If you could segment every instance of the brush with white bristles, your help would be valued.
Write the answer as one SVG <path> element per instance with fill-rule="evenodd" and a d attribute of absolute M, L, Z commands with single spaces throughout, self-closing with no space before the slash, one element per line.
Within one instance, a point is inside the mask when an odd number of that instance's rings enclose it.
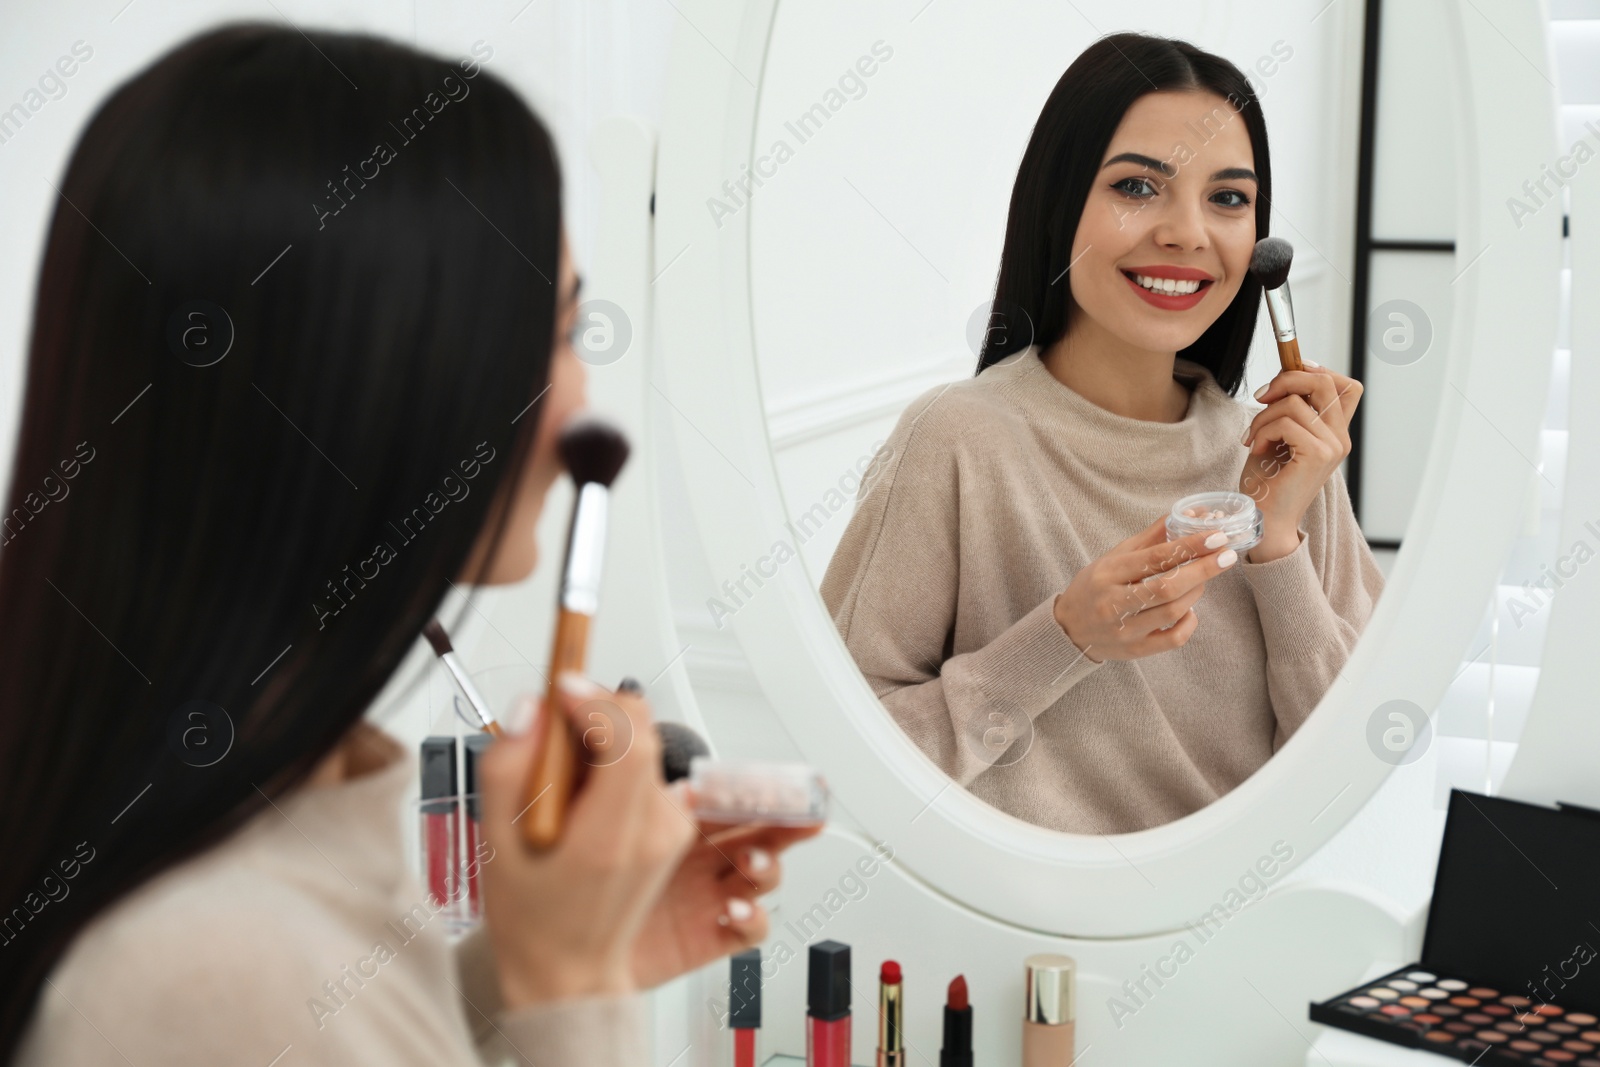
<path fill-rule="evenodd" d="M 1297 371 L 1305 369 L 1300 356 L 1288 277 L 1294 250 L 1289 241 L 1276 237 L 1267 237 L 1257 242 L 1252 257 L 1250 270 L 1262 284 L 1270 317 L 1272 322 L 1283 369 Z"/>
<path fill-rule="evenodd" d="M 552 847 L 561 836 L 565 814 L 579 771 L 577 742 L 565 717 L 557 712 L 557 679 L 565 671 L 584 673 L 590 625 L 598 607 L 611 485 L 628 458 L 630 447 L 626 437 L 612 425 L 587 414 L 570 421 L 561 433 L 557 449 L 577 489 L 561 579 L 556 628 L 549 668 L 542 737 L 525 790 L 524 838 L 530 846 L 541 849 Z"/>

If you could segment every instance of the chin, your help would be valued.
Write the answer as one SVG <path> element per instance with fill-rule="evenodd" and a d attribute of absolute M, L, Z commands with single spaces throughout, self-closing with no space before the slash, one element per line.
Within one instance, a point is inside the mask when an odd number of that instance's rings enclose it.
<path fill-rule="evenodd" d="M 1197 330 L 1193 329 L 1176 330 L 1171 327 L 1146 331 L 1136 331 L 1118 335 L 1130 346 L 1153 352 L 1173 352 L 1178 353 L 1196 342 L 1212 324 L 1207 322 Z"/>

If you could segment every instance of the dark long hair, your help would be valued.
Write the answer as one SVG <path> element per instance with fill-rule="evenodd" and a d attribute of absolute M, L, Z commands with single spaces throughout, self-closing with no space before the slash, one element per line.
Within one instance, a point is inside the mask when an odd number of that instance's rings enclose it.
<path fill-rule="evenodd" d="M 153 874 L 210 845 L 305 777 L 364 713 L 465 567 L 481 531 L 498 538 L 535 432 L 549 368 L 561 230 L 559 172 L 549 132 L 508 86 L 480 68 L 491 48 L 454 63 L 370 37 L 234 24 L 185 43 L 119 88 L 91 119 L 62 178 L 39 279 L 19 440 L 0 538 L 0 1061 L 14 1054 L 44 978 L 84 923 Z"/>
<path fill-rule="evenodd" d="M 1272 191 L 1267 132 L 1260 105 L 1247 79 L 1231 62 L 1182 41 L 1128 32 L 1102 37 L 1083 52 L 1062 75 L 1045 104 L 1022 158 L 1012 195 L 993 307 L 1009 328 L 989 330 L 978 361 L 977 373 L 1033 342 L 1045 349 L 1065 334 L 1071 302 L 1068 271 L 1075 234 L 1089 192 L 1114 132 L 1131 106 L 1141 97 L 1155 91 L 1207 90 L 1221 96 L 1241 113 L 1249 134 L 1259 186 L 1255 207 L 1257 240 L 1269 236 Z M 1242 381 L 1261 300 L 1261 284 L 1247 274 L 1233 302 L 1195 342 L 1177 354 L 1206 366 L 1226 392 L 1233 395 Z"/>

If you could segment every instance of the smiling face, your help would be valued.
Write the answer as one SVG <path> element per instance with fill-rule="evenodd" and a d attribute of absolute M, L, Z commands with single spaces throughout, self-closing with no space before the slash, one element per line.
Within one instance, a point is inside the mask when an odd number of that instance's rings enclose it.
<path fill-rule="evenodd" d="M 1257 184 L 1248 130 L 1240 114 L 1221 95 L 1197 91 L 1148 93 L 1130 107 L 1114 134 L 1086 200 L 1074 241 L 1069 279 L 1074 305 L 1071 329 L 1103 332 L 1133 348 L 1170 354 L 1193 344 L 1232 302 L 1246 274 L 1255 245 Z"/>

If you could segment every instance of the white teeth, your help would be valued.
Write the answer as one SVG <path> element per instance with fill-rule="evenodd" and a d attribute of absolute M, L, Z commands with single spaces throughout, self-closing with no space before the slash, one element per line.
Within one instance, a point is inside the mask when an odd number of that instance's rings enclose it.
<path fill-rule="evenodd" d="M 1133 275 L 1137 283 L 1143 287 L 1154 291 L 1174 295 L 1182 295 L 1191 294 L 1199 290 L 1201 282 L 1197 280 L 1181 280 L 1166 278 L 1156 278 L 1140 275 Z"/>

